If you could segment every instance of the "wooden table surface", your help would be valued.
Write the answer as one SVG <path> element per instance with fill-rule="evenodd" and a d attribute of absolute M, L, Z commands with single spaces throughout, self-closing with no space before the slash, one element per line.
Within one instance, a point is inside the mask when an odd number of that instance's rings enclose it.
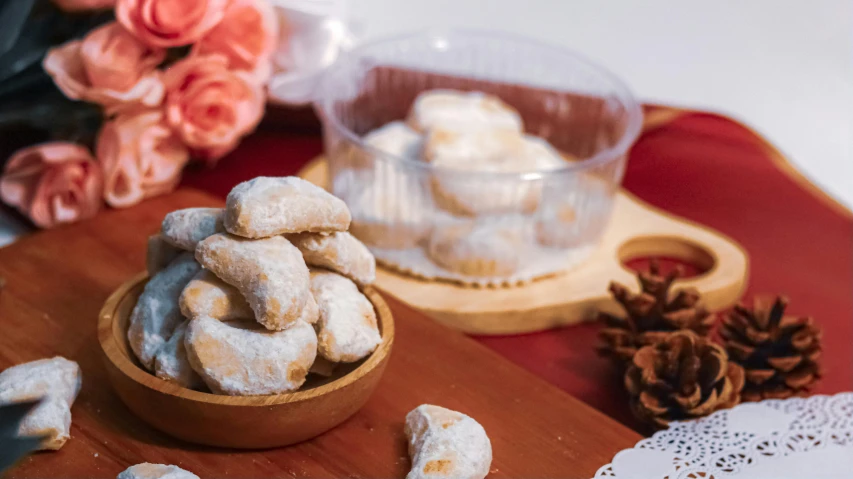
<path fill-rule="evenodd" d="M 143 269 L 146 237 L 157 230 L 165 213 L 182 207 L 220 205 L 221 201 L 192 190 L 182 190 L 130 209 L 103 212 L 94 219 L 63 228 L 37 233 L 0 251 L 0 274 L 7 282 L 0 299 L 0 368 L 58 354 L 81 363 L 84 386 L 72 410 L 71 440 L 59 451 L 34 454 L 8 473 L 7 477 L 111 478 L 130 465 L 142 462 L 172 463 L 192 471 L 204 479 L 218 478 L 351 477 L 378 478 L 404 477 L 409 466 L 403 429 L 404 414 L 421 403 L 432 403 L 465 412 L 481 422 L 492 440 L 494 459 L 490 477 L 589 478 L 618 451 L 634 446 L 640 436 L 469 338 L 440 325 L 387 297 L 396 318 L 397 336 L 391 360 L 375 395 L 359 413 L 337 428 L 316 439 L 288 448 L 246 452 L 200 447 L 170 439 L 132 416 L 108 385 L 96 336 L 96 321 L 101 304 L 115 287 Z"/>

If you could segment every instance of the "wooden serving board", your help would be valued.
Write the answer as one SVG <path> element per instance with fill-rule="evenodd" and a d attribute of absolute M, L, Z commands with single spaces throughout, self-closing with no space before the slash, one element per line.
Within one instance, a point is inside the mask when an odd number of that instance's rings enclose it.
<path fill-rule="evenodd" d="M 113 478 L 128 466 L 141 462 L 172 463 L 192 471 L 204 479 L 220 478 L 351 477 L 378 478 L 404 477 L 409 467 L 403 430 L 404 414 L 421 403 L 433 403 L 468 413 L 484 425 L 492 441 L 494 456 L 491 477 L 589 478 L 619 450 L 633 446 L 641 437 L 460 333 L 436 323 L 398 301 L 387 298 L 396 320 L 396 339 L 389 364 L 375 394 L 361 411 L 337 428 L 313 440 L 290 447 L 260 451 L 238 451 L 195 446 L 166 437 L 133 416 L 110 388 L 95 334 L 99 308 L 112 291 L 143 268 L 147 235 L 156 232 L 166 212 L 192 206 L 217 206 L 223 203 L 199 192 L 182 190 L 129 209 L 102 212 L 94 219 L 59 229 L 37 233 L 0 250 L 0 274 L 7 282 L 0 296 L 0 368 L 59 354 L 80 363 L 83 373 L 83 388 L 72 410 L 71 440 L 59 451 L 38 453 L 26 459 L 8 473 L 7 478 Z"/>
<path fill-rule="evenodd" d="M 747 254 L 735 241 L 711 229 L 672 215 L 648 205 L 624 190 L 620 190 L 615 199 L 612 218 L 597 250 L 580 266 L 563 275 L 539 280 L 524 286 L 504 288 L 480 288 L 464 286 L 442 281 L 426 281 L 380 267 L 377 273 L 377 287 L 439 322 L 470 334 L 491 335 L 523 333 L 544 330 L 593 318 L 598 311 L 622 312 L 608 293 L 609 282 L 614 281 L 635 286 L 635 275 L 622 265 L 627 260 L 640 257 L 661 256 L 681 259 L 698 266 L 705 273 L 676 282 L 678 287 L 694 287 L 702 293 L 705 305 L 712 310 L 724 309 L 732 305 L 740 298 L 745 287 L 748 271 Z M 299 176 L 326 188 L 328 180 L 327 164 L 323 158 L 317 158 L 302 169 Z"/>

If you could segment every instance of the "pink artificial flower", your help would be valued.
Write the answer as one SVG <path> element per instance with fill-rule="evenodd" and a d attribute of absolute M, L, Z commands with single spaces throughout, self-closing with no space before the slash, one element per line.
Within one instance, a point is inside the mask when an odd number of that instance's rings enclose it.
<path fill-rule="evenodd" d="M 53 0 L 53 3 L 57 5 L 61 9 L 70 12 L 74 12 L 90 10 L 95 10 L 112 8 L 115 4 L 117 0 Z"/>
<path fill-rule="evenodd" d="M 133 106 L 140 105 L 150 107 L 157 106 L 163 101 L 164 89 L 157 67 L 165 58 L 165 50 L 146 47 L 117 23 L 113 22 L 91 31 L 83 40 L 72 41 L 50 50 L 43 62 L 43 66 L 61 91 L 71 99 L 88 101 L 102 105 L 109 115 Z"/>
<path fill-rule="evenodd" d="M 272 71 L 272 59 L 278 32 L 278 24 L 275 13 L 267 0 L 233 0 L 225 12 L 223 20 L 197 43 L 193 46 L 193 53 L 198 55 L 215 54 L 224 55 L 228 60 L 230 69 L 249 71 L 258 83 L 264 84 L 268 81 Z"/>
<path fill-rule="evenodd" d="M 176 187 L 180 179 L 182 170 L 189 159 L 189 151 L 164 121 L 164 113 L 160 110 L 149 110 L 123 114 L 104 124 L 97 140 L 96 154 L 104 173 L 104 198 L 108 204 L 114 207 L 125 207 L 134 205 L 145 198 L 169 192 Z"/>
<path fill-rule="evenodd" d="M 222 55 L 192 56 L 174 64 L 164 74 L 166 89 L 165 111 L 168 123 L 178 134 L 184 143 L 201 157 L 211 160 L 216 160 L 230 151 L 236 146 L 242 136 L 253 130 L 260 120 L 264 109 L 264 97 L 262 88 L 252 80 L 246 72 L 228 70 L 228 60 Z"/>
<path fill-rule="evenodd" d="M 230 0 L 117 0 L 116 9 L 116 17 L 121 24 L 145 43 L 155 47 L 174 47 L 188 45 L 197 41 L 219 23 L 223 18 L 225 10 Z"/>
<path fill-rule="evenodd" d="M 101 170 L 88 150 L 80 145 L 64 142 L 52 142 L 33 146 L 17 151 L 7 162 L 4 173 L 0 181 L 0 197 L 8 204 L 14 207 L 30 218 L 34 224 L 42 228 L 50 228 L 63 223 L 70 223 L 95 215 L 102 205 L 101 194 L 103 185 Z"/>

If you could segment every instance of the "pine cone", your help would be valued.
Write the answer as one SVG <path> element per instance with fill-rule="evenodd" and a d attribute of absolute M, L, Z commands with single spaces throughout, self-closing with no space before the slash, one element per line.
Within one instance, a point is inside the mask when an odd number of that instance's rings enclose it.
<path fill-rule="evenodd" d="M 744 385 L 744 370 L 738 365 L 729 361 L 725 350 L 710 340 L 688 331 L 673 333 L 657 344 L 640 348 L 625 375 L 625 385 L 631 397 L 631 409 L 638 418 L 651 425 L 660 428 L 666 427 L 670 421 L 691 419 L 704 416 L 718 410 L 732 407 L 740 401 L 740 393 Z"/>
<path fill-rule="evenodd" d="M 699 305 L 700 295 L 697 290 L 691 288 L 679 290 L 670 300 L 670 289 L 673 283 L 682 273 L 682 268 L 677 268 L 665 276 L 660 274 L 659 266 L 656 261 L 652 261 L 648 272 L 638 272 L 638 280 L 641 290 L 639 294 L 632 294 L 626 286 L 616 283 L 611 283 L 609 289 L 616 301 L 620 303 L 627 314 L 626 319 L 602 312 L 598 318 L 605 326 L 599 333 L 600 342 L 596 348 L 600 355 L 612 358 L 623 364 L 630 361 L 639 348 L 659 342 L 675 331 L 690 330 L 701 336 L 708 336 L 717 318 Z"/>
<path fill-rule="evenodd" d="M 746 372 L 746 384 L 743 394 L 744 401 L 758 401 L 764 399 L 779 399 L 806 395 L 821 376 L 819 361 L 821 353 L 821 332 L 810 317 L 785 316 L 784 312 L 788 302 L 783 296 L 772 301 L 769 297 L 755 298 L 753 310 L 739 303 L 722 322 L 720 333 L 724 341 L 724 345 L 733 361 L 743 366 Z"/>

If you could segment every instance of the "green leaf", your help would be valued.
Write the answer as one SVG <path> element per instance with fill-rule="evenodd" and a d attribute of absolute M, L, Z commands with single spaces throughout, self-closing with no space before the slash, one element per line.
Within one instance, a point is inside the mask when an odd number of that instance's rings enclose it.
<path fill-rule="evenodd" d="M 30 453 L 36 451 L 45 437 L 18 437 L 18 429 L 21 422 L 28 413 L 41 402 L 37 400 L 0 406 L 0 472 L 4 471 Z"/>
<path fill-rule="evenodd" d="M 22 32 L 36 0 L 7 0 L 4 4 L 0 4 L 0 55 L 6 52 L 16 43 Z"/>

